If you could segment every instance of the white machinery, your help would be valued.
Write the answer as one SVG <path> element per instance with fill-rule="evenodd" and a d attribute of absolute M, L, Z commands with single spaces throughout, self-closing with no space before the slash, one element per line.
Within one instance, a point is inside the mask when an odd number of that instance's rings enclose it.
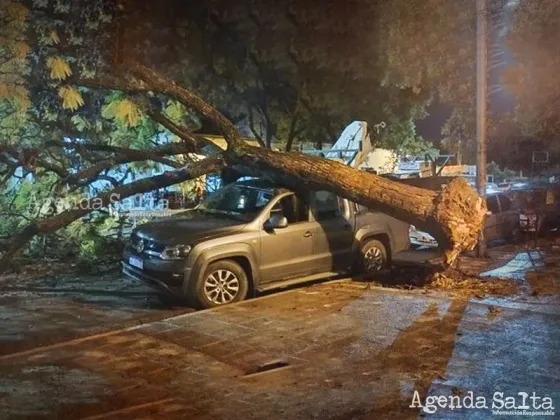
<path fill-rule="evenodd" d="M 308 154 L 324 156 L 326 158 L 339 161 L 354 168 L 360 167 L 366 160 L 368 155 L 373 149 L 368 129 L 368 123 L 361 121 L 355 121 L 346 127 L 339 138 L 329 151 L 321 151 L 315 150 L 303 151 Z"/>

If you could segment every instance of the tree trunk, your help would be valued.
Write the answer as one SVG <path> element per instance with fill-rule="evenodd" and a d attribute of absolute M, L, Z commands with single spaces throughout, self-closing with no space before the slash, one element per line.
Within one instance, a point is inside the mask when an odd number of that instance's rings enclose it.
<path fill-rule="evenodd" d="M 434 177 L 416 178 L 398 179 L 397 181 L 404 184 L 415 187 L 429 190 L 439 192 L 447 185 L 457 177 L 451 176 L 436 176 Z"/>
<path fill-rule="evenodd" d="M 365 172 L 353 169 L 343 164 L 325 159 L 312 157 L 297 153 L 281 153 L 245 145 L 240 145 L 226 153 L 226 159 L 229 164 L 250 168 L 292 187 L 304 184 L 309 188 L 332 191 L 342 197 L 388 214 L 398 219 L 415 225 L 420 229 L 431 233 L 445 251 L 446 263 L 451 265 L 461 251 L 473 249 L 477 242 L 478 233 L 482 228 L 486 211 L 483 201 L 465 181 L 458 178 L 454 179 L 439 193 L 393 181 Z"/>
<path fill-rule="evenodd" d="M 266 112 L 264 112 L 265 124 L 266 127 L 265 132 L 265 144 L 267 149 L 272 149 L 272 141 L 276 130 L 275 129 L 274 125 Z"/>
<path fill-rule="evenodd" d="M 296 104 L 296 107 L 292 115 L 292 117 L 290 121 L 290 124 L 288 133 L 286 146 L 285 151 L 287 152 L 291 151 L 294 139 L 295 139 L 296 135 L 296 129 L 298 118 L 298 108 Z"/>

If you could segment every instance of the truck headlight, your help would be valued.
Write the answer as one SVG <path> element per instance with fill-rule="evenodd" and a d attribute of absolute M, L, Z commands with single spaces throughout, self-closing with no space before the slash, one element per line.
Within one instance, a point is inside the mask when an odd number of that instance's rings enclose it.
<path fill-rule="evenodd" d="M 187 257 L 192 248 L 190 245 L 178 245 L 174 246 L 167 246 L 161 253 L 161 258 L 165 260 L 179 260 L 183 259 Z"/>

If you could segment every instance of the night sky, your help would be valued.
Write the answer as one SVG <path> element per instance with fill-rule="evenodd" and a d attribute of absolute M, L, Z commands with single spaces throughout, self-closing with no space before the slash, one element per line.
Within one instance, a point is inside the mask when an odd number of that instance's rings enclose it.
<path fill-rule="evenodd" d="M 442 126 L 450 115 L 452 110 L 450 107 L 435 101 L 428 109 L 429 116 L 423 120 L 416 121 L 416 126 L 418 134 L 422 136 L 425 140 L 438 144 L 442 138 L 441 131 Z M 491 46 L 495 46 L 497 51 L 504 54 L 499 56 L 500 65 L 489 72 L 488 87 L 489 92 L 494 87 L 499 84 L 502 73 L 508 64 L 512 64 L 513 60 L 505 45 L 504 33 L 498 33 L 495 30 L 488 43 Z M 516 103 L 514 97 L 503 90 L 492 94 L 489 98 L 488 111 L 504 114 L 514 111 Z M 507 27 L 510 23 L 512 14 L 512 9 L 506 9 L 503 15 L 503 19 L 502 23 Z M 490 66 L 493 62 L 493 58 L 489 56 L 488 61 Z M 491 28 L 488 29 L 491 33 Z"/>

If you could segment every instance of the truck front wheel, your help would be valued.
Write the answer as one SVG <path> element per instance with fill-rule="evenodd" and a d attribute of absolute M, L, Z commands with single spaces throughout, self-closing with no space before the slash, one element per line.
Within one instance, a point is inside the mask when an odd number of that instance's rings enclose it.
<path fill-rule="evenodd" d="M 388 253 L 386 247 L 381 241 L 374 239 L 367 241 L 362 247 L 360 253 L 360 265 L 359 267 L 361 274 L 370 275 L 376 275 L 388 266 Z"/>
<path fill-rule="evenodd" d="M 204 274 L 199 280 L 195 292 L 196 306 L 205 309 L 224 305 L 243 300 L 246 298 L 248 291 L 248 280 L 247 275 L 241 266 L 234 261 L 228 260 L 223 260 L 210 264 Z"/>

